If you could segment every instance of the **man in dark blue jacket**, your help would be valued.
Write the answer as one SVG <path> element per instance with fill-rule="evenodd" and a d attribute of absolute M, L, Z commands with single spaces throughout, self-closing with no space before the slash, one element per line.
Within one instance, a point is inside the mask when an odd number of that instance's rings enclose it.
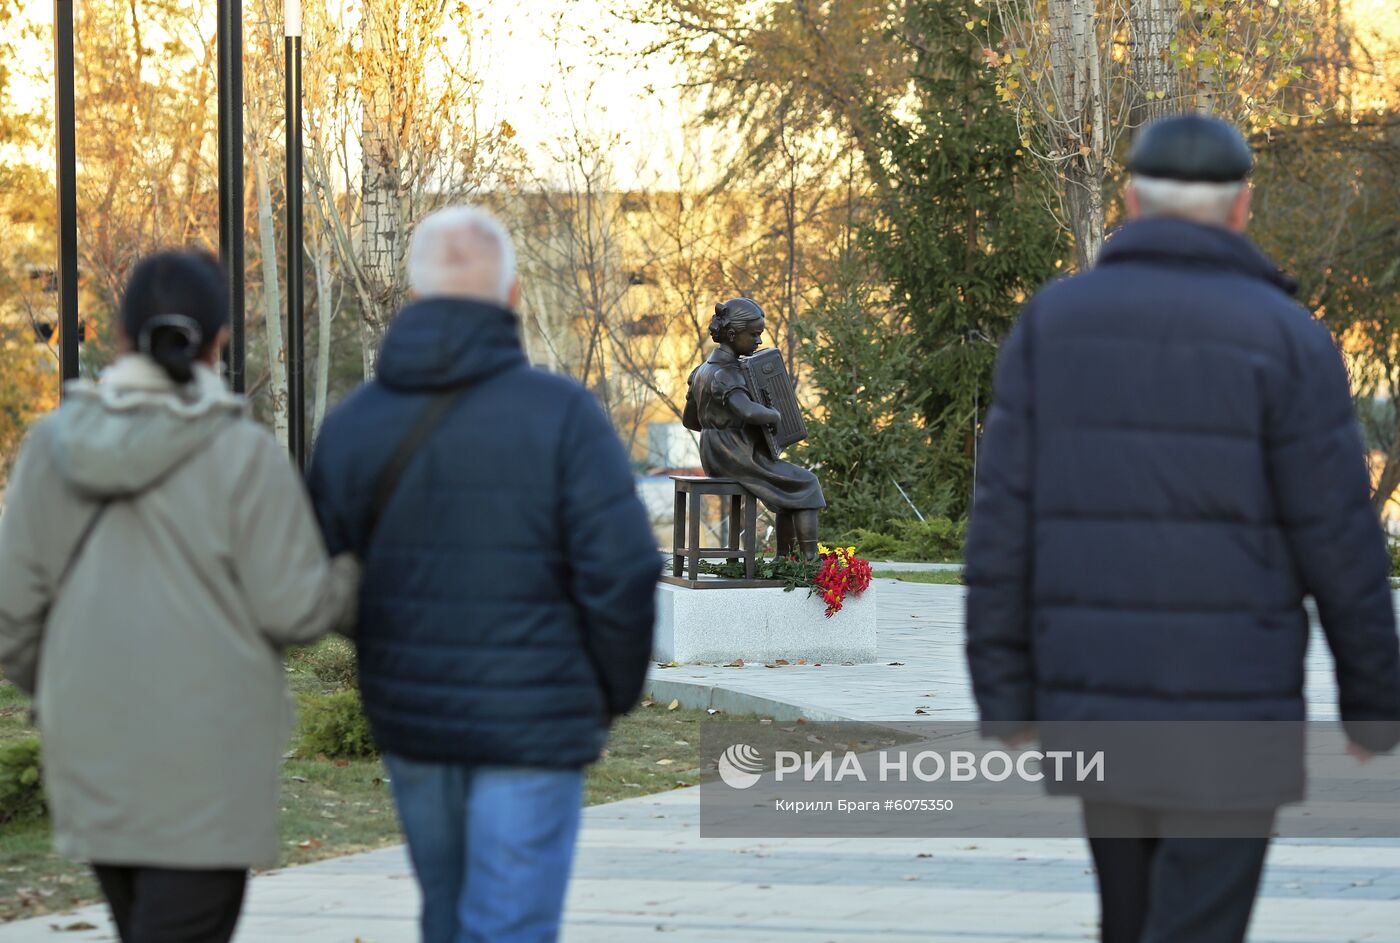
<path fill-rule="evenodd" d="M 1336 663 L 1341 715 L 1358 756 L 1394 747 L 1393 726 L 1366 724 L 1400 718 L 1400 665 L 1384 538 L 1371 505 L 1368 474 L 1343 364 L 1328 330 L 1290 298 L 1294 285 L 1242 235 L 1248 215 L 1251 151 L 1236 129 L 1210 117 L 1184 116 L 1161 120 L 1141 131 L 1130 155 L 1129 222 L 1105 243 L 1094 270 L 1044 287 L 1028 304 L 1000 354 L 995 405 L 988 416 L 967 549 L 967 653 L 985 732 L 1017 742 L 1037 723 L 1068 721 L 1285 721 L 1304 720 L 1304 657 L 1309 629 L 1303 597 L 1313 595 Z M 1301 750 L 1265 750 L 1269 772 L 1229 778 L 1182 757 L 1158 779 L 1084 786 L 1086 824 L 1098 871 L 1107 943 L 1231 943 L 1244 938 L 1276 808 L 1302 795 Z M 1223 809 L 1254 822 L 1256 838 L 1212 838 L 1209 823 Z"/>
<path fill-rule="evenodd" d="M 422 937 L 425 943 L 542 943 L 556 939 L 580 815 L 583 767 L 598 757 L 611 721 L 635 706 L 649 662 L 659 554 L 622 445 L 594 396 L 575 382 L 528 366 L 513 308 L 519 297 L 511 239 L 493 217 L 461 206 L 430 215 L 415 229 L 407 262 L 414 301 L 397 316 L 384 339 L 376 379 L 357 390 L 327 418 L 316 446 L 309 483 L 328 546 L 357 553 L 365 563 L 357 641 L 363 704 L 387 768 L 423 896 Z"/>

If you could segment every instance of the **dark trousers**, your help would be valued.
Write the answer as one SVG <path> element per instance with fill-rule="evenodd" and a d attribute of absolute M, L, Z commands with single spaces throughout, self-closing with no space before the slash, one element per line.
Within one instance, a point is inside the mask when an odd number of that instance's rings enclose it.
<path fill-rule="evenodd" d="M 94 871 L 110 907 L 122 943 L 228 943 L 232 936 L 240 913 L 247 880 L 247 870 L 208 870 L 118 866 L 94 864 Z"/>
<path fill-rule="evenodd" d="M 1273 810 L 1233 815 L 1153 810 L 1106 803 L 1085 802 L 1084 815 L 1100 891 L 1103 943 L 1243 943 L 1263 870 L 1274 814 Z"/>

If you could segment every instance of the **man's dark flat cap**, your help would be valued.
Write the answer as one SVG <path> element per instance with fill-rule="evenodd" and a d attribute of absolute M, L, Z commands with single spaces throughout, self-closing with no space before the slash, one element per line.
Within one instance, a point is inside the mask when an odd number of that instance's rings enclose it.
<path fill-rule="evenodd" d="M 1162 118 L 1149 124 L 1140 131 L 1130 150 L 1127 165 L 1131 174 L 1180 181 L 1217 182 L 1224 183 L 1244 180 L 1253 167 L 1253 153 L 1238 130 L 1227 122 L 1208 116 L 1189 114 Z"/>

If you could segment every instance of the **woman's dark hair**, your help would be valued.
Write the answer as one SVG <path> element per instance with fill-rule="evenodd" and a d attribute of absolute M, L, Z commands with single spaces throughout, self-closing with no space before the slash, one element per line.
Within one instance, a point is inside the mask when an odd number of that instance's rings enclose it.
<path fill-rule="evenodd" d="M 192 380 L 194 363 L 209 352 L 229 320 L 226 280 L 221 266 L 213 256 L 201 251 L 162 251 L 143 258 L 132 270 L 120 306 L 121 325 L 133 348 L 155 360 L 175 382 L 184 384 Z"/>
<path fill-rule="evenodd" d="M 709 325 L 709 334 L 716 343 L 724 343 L 727 330 L 764 319 L 764 313 L 757 303 L 747 298 L 737 298 L 716 304 L 714 316 Z"/>

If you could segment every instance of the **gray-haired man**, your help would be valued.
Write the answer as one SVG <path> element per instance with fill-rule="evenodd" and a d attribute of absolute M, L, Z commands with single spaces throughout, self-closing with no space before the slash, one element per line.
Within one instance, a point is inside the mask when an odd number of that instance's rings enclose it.
<path fill-rule="evenodd" d="M 357 639 L 364 706 L 386 763 L 423 897 L 422 931 L 424 943 L 545 943 L 556 938 L 579 817 L 584 766 L 597 758 L 612 719 L 632 708 L 640 693 L 650 653 L 654 588 L 661 564 L 623 447 L 595 398 L 575 382 L 528 367 L 512 308 L 519 297 L 510 238 L 496 220 L 477 208 L 446 209 L 424 219 L 413 235 L 407 264 L 414 298 L 386 333 L 376 379 L 351 395 L 325 422 L 311 467 L 311 489 L 328 545 L 365 561 Z"/>

